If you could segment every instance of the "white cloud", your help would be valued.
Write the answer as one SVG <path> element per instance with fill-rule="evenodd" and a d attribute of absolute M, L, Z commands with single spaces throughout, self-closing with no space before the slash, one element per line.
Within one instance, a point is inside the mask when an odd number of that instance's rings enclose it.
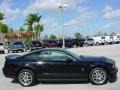
<path fill-rule="evenodd" d="M 84 6 L 80 6 L 76 8 L 77 12 L 79 13 L 83 13 L 87 11 L 88 9 L 89 8 Z"/>
<path fill-rule="evenodd" d="M 45 28 L 49 29 L 47 28 L 55 28 L 58 24 L 55 20 L 54 18 L 48 17 L 50 18 L 42 19 L 41 18 L 41 22 L 45 27 Z"/>
<path fill-rule="evenodd" d="M 107 7 L 106 5 L 103 11 L 104 13 L 104 18 L 109 19 L 120 19 L 120 9 L 118 9 L 114 10 L 112 7 L 107 5 Z"/>
<path fill-rule="evenodd" d="M 68 22 L 68 25 L 75 25 L 84 26 L 88 20 L 89 20 L 96 17 L 97 15 L 97 13 L 91 11 L 87 11 L 83 13 L 79 16 L 73 19 Z"/>
<path fill-rule="evenodd" d="M 26 14 L 35 12 L 42 11 L 42 10 L 45 11 L 57 11 L 58 9 L 57 5 L 60 4 L 68 4 L 68 6 L 69 4 L 68 9 L 73 8 L 77 8 L 75 7 L 79 4 L 82 4 L 87 2 L 87 0 L 34 0 L 34 1 L 30 3 L 27 7 L 28 8 L 25 8 L 24 12 L 25 16 Z"/>
<path fill-rule="evenodd" d="M 0 11 L 5 14 L 5 21 L 8 22 L 15 20 L 18 16 L 19 14 L 20 16 L 21 10 L 17 8 L 16 9 L 12 9 L 10 6 L 9 1 L 5 0 L 0 4 Z"/>
<path fill-rule="evenodd" d="M 24 10 L 24 14 L 32 13 L 40 10 L 52 10 L 56 8 L 57 6 L 57 0 L 35 0 L 35 1 L 30 3 L 26 9 Z"/>

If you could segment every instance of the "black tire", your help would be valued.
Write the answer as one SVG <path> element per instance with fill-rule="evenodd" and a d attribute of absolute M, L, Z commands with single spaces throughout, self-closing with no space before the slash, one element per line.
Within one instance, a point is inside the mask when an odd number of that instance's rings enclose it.
<path fill-rule="evenodd" d="M 87 46 L 89 46 L 89 44 L 87 43 L 84 44 Z"/>
<path fill-rule="evenodd" d="M 98 47 L 100 45 L 98 41 L 96 44 Z"/>
<path fill-rule="evenodd" d="M 89 77 L 90 82 L 95 85 L 102 85 L 107 83 L 108 81 L 107 77 L 107 73 L 105 69 L 98 67 L 100 68 L 95 68 L 90 72 Z M 99 70 L 103 72 L 105 77 L 106 78 L 102 79 L 104 80 L 99 83 L 95 82 L 94 78 L 93 80 L 93 75 L 95 71 L 96 71 Z"/>
<path fill-rule="evenodd" d="M 83 47 L 83 45 L 80 45 L 80 47 Z"/>
<path fill-rule="evenodd" d="M 92 46 L 93 46 L 93 44 L 89 45 Z"/>
<path fill-rule="evenodd" d="M 22 86 L 27 87 L 33 85 L 33 84 L 35 80 L 34 74 L 31 70 L 25 69 L 21 70 L 18 74 L 17 79 L 18 81 Z M 19 78 L 21 77 L 23 73 L 29 73 L 29 76 L 31 76 L 31 82 L 30 80 L 29 84 L 24 84 L 24 81 L 20 81 L 23 80 Z M 26 82 L 28 83 L 27 80 Z M 21 75 L 21 76 L 20 77 L 20 75 Z"/>
<path fill-rule="evenodd" d="M 2 54 L 5 54 L 5 51 L 2 51 Z"/>
<path fill-rule="evenodd" d="M 13 53 L 15 53 L 14 49 L 12 52 Z"/>
<path fill-rule="evenodd" d="M 24 50 L 21 50 L 21 52 L 24 52 Z"/>

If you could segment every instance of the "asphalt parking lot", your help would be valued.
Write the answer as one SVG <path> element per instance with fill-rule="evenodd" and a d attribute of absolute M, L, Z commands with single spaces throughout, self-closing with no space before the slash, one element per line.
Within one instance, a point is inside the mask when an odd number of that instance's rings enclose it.
<path fill-rule="evenodd" d="M 54 82 L 44 83 L 39 83 L 33 86 L 29 87 L 23 87 L 19 84 L 12 81 L 14 80 L 7 78 L 4 77 L 2 72 L 2 68 L 4 64 L 5 59 L 4 58 L 4 57 L 9 54 L 0 54 L 0 90 L 35 90 L 33 89 L 38 90 L 120 90 L 120 78 L 119 80 L 120 75 L 120 71 L 119 70 L 118 73 L 118 80 L 116 82 L 112 83 L 108 83 L 104 85 L 96 86 L 98 85 L 92 85 L 91 83 L 81 82 L 56 82 L 52 83 Z M 118 68 L 120 70 L 120 44 L 115 44 L 117 45 L 113 45 L 97 46 L 87 47 L 79 48 L 81 47 L 77 48 L 74 48 L 70 49 L 70 50 L 79 54 L 86 55 L 104 56 L 111 58 L 115 60 Z"/>

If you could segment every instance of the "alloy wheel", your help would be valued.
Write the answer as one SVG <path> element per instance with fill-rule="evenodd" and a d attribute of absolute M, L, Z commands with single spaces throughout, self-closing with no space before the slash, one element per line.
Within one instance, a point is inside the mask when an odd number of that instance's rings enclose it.
<path fill-rule="evenodd" d="M 28 86 L 32 84 L 33 82 L 33 77 L 32 73 L 28 70 L 29 71 L 25 70 L 24 72 L 24 70 L 20 72 L 18 78 L 19 81 L 21 85 L 26 86 Z"/>
<path fill-rule="evenodd" d="M 96 68 L 92 70 L 90 74 L 90 79 L 93 84 L 95 84 L 99 85 L 104 84 L 107 80 L 107 74 L 105 70 L 101 68 Z"/>

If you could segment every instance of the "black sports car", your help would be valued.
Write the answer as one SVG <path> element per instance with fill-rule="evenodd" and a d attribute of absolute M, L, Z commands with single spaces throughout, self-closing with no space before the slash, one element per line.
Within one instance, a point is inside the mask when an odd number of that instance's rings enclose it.
<path fill-rule="evenodd" d="M 35 80 L 46 81 L 44 80 L 50 81 L 48 80 L 57 81 L 55 80 L 62 81 L 60 80 L 67 81 L 89 81 L 93 84 L 95 84 L 99 85 L 104 84 L 108 81 L 112 82 L 116 80 L 118 70 L 115 64 L 115 61 L 105 57 L 100 57 L 77 55 L 67 50 L 61 49 L 40 49 L 40 50 L 29 53 L 21 56 L 19 55 L 10 55 L 5 57 L 6 60 L 3 68 L 3 72 L 6 77 L 11 78 L 17 79 L 21 85 L 25 86 L 29 86 L 33 84 Z"/>

